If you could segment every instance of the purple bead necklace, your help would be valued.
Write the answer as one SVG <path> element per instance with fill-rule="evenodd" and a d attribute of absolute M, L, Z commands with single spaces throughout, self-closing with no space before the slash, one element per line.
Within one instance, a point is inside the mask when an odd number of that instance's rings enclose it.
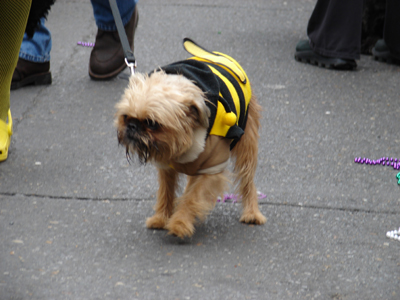
<path fill-rule="evenodd" d="M 398 170 L 400 169 L 400 159 L 396 158 L 383 157 L 376 160 L 372 160 L 368 158 L 366 158 L 356 157 L 354 161 L 355 161 L 355 163 L 371 165 L 380 165 L 393 167 L 393 169 Z M 388 231 L 386 234 L 387 237 L 394 240 L 400 241 L 400 228 L 397 230 Z M 400 186 L 400 171 L 397 175 L 398 183 Z"/>
<path fill-rule="evenodd" d="M 366 158 L 356 157 L 354 161 L 355 161 L 355 163 L 371 165 L 379 165 L 393 167 L 393 169 L 399 170 L 400 168 L 400 159 L 396 158 L 383 157 L 376 160 L 372 160 L 368 158 Z"/>

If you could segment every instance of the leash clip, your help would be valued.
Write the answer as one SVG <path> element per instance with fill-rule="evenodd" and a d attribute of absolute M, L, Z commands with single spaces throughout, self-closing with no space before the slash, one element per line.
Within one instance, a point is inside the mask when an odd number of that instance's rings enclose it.
<path fill-rule="evenodd" d="M 125 56 L 125 62 L 128 67 L 130 70 L 131 76 L 135 74 L 135 70 L 137 66 L 136 60 L 133 62 L 129 62 L 127 58 Z"/>

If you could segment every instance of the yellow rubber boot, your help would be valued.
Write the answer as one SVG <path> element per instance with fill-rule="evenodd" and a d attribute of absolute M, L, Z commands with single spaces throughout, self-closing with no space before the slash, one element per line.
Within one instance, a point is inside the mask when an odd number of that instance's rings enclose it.
<path fill-rule="evenodd" d="M 2 120 L 0 118 L 0 162 L 6 160 L 8 156 L 8 151 L 11 140 L 12 130 L 12 119 L 10 109 L 8 112 L 8 123 L 6 123 Z"/>

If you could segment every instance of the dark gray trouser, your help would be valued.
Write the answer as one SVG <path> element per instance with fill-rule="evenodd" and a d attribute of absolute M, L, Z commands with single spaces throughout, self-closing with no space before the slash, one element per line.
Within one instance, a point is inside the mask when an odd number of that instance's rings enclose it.
<path fill-rule="evenodd" d="M 387 0 L 386 8 L 385 23 L 383 36 L 386 43 L 392 55 L 399 59 L 400 59 L 400 0 Z"/>
<path fill-rule="evenodd" d="M 323 56 L 335 57 L 349 59 L 360 59 L 362 15 L 363 13 L 363 0 L 318 0 L 309 21 L 307 31 L 310 43 L 314 51 Z M 387 0 L 384 35 L 384 39 L 393 55 L 400 57 L 400 0 Z"/>

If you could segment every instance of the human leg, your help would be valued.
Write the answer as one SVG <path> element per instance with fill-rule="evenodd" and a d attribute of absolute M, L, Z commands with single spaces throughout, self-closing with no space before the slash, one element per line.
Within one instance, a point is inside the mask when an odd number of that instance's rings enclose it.
<path fill-rule="evenodd" d="M 25 32 L 24 36 L 23 41 L 20 48 L 19 57 L 25 60 L 33 62 L 42 63 L 50 61 L 50 53 L 52 45 L 51 33 L 45 25 L 45 19 L 43 16 L 40 20 L 40 24 L 37 29 L 36 29 L 32 38 L 29 38 Z"/>
<path fill-rule="evenodd" d="M 97 27 L 104 31 L 116 31 L 117 29 L 114 20 L 109 2 L 109 0 L 91 0 L 92 6 Z M 137 4 L 138 0 L 116 0 L 117 4 L 121 17 L 124 27 L 129 22 Z"/>
<path fill-rule="evenodd" d="M 13 72 L 18 60 L 18 54 L 23 37 L 31 4 L 31 0 L 21 0 L 17 1 L 11 0 L 2 0 L 0 3 L 0 85 L 0 161 L 6 160 L 8 153 L 8 147 L 10 143 L 10 139 L 12 132 L 12 123 L 11 114 L 9 113 L 10 105 L 10 88 Z"/>
<path fill-rule="evenodd" d="M 360 59 L 361 34 L 363 0 L 344 1 L 340 0 L 318 0 L 308 24 L 307 30 L 309 42 L 302 41 L 297 45 L 296 50 L 295 58 L 300 61 L 316 64 L 337 69 L 352 69 L 356 67 L 355 59 Z"/>
<path fill-rule="evenodd" d="M 45 26 L 45 19 L 44 17 L 40 19 L 40 24 L 34 33 L 33 37 L 29 38 L 25 32 L 24 36 L 19 54 L 19 59 L 13 75 L 11 87 L 12 90 L 20 88 L 24 86 L 31 85 L 51 84 L 52 80 L 50 69 L 50 53 L 52 45 L 51 33 Z"/>
<path fill-rule="evenodd" d="M 307 30 L 311 45 L 314 51 L 323 56 L 334 57 L 348 59 L 360 59 L 361 36 L 362 16 L 363 0 L 354 0 L 350 1 L 336 0 L 319 0 L 309 21 Z"/>
<path fill-rule="evenodd" d="M 396 0 L 387 0 L 386 14 L 385 19 L 384 35 L 384 39 L 392 55 L 399 59 L 400 59 L 400 21 L 399 17 L 400 11 L 400 1 Z"/>
<path fill-rule="evenodd" d="M 91 0 L 96 23 L 98 30 L 96 37 L 95 45 L 90 55 L 89 70 L 89 74 L 92 79 L 99 80 L 106 80 L 112 78 L 120 73 L 126 66 L 124 58 L 124 53 L 122 47 L 108 0 Z M 138 12 L 136 6 L 137 0 L 118 0 L 117 3 L 125 29 L 131 49 L 134 50 L 134 35 L 138 20 Z"/>
<path fill-rule="evenodd" d="M 375 59 L 389 63 L 393 63 L 400 64 L 400 34 L 399 36 L 400 28 L 399 14 L 400 10 L 400 1 L 396 0 L 387 0 L 386 4 L 385 25 L 384 24 L 383 40 L 379 40 L 376 44 L 372 51 Z"/>

